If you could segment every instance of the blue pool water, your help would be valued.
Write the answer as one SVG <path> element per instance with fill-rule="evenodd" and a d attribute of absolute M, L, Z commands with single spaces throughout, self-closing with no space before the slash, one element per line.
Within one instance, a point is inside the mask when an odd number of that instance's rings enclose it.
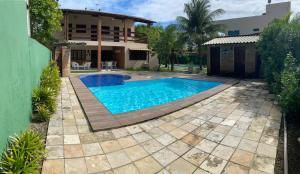
<path fill-rule="evenodd" d="M 222 84 L 218 82 L 211 82 L 199 80 L 195 80 L 180 78 L 167 78 L 155 80 L 151 80 L 135 81 L 123 82 L 131 77 L 119 75 L 93 75 L 91 76 L 84 76 L 80 77 L 80 78 L 98 100 L 113 114 L 118 114 L 133 111 L 139 110 L 167 103 L 190 96 L 191 96 Z"/>

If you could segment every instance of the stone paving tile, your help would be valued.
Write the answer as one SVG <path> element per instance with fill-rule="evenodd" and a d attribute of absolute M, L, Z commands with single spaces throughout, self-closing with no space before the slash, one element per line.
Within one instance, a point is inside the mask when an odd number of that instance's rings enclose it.
<path fill-rule="evenodd" d="M 126 173 L 148 174 L 190 173 L 198 174 L 217 173 L 242 173 L 257 174 L 274 173 L 275 161 L 281 117 L 279 107 L 273 104 L 272 97 L 265 88 L 263 83 L 259 82 L 244 81 L 194 105 L 157 119 L 134 125 L 105 131 L 92 132 L 82 110 L 72 86 L 68 78 L 62 78 L 61 94 L 57 97 L 58 105 L 57 110 L 51 118 L 49 124 L 46 147 L 48 151 L 48 156 L 44 162 L 42 173 L 100 173 L 105 174 Z"/>
<path fill-rule="evenodd" d="M 172 144 L 166 147 L 175 153 L 180 156 L 184 154 L 186 152 L 192 148 L 191 146 L 185 143 L 180 140 L 177 141 Z"/>
<path fill-rule="evenodd" d="M 88 173 L 92 173 L 101 172 L 111 169 L 111 167 L 105 155 L 96 155 L 98 156 L 85 157 L 86 165 L 88 172 Z"/>
<path fill-rule="evenodd" d="M 137 146 L 133 146 L 125 149 L 124 150 L 128 156 L 132 161 L 136 161 L 137 160 L 143 158 L 149 154 L 139 145 L 135 145 Z"/>
<path fill-rule="evenodd" d="M 82 144 L 82 148 L 83 150 L 84 156 L 91 156 L 103 154 L 103 151 L 100 146 L 99 143 L 93 143 L 89 144 Z"/>
<path fill-rule="evenodd" d="M 169 173 L 176 174 L 176 173 L 179 174 L 191 174 L 195 171 L 197 167 L 192 164 L 181 158 L 178 159 L 168 166 L 167 165 L 166 169 Z"/>
<path fill-rule="evenodd" d="M 65 173 L 64 168 L 64 161 L 63 159 L 59 159 L 57 160 L 45 160 L 43 163 L 42 174 L 63 174 Z"/>
<path fill-rule="evenodd" d="M 234 149 L 230 147 L 222 145 L 218 145 L 215 149 L 211 154 L 220 158 L 227 160 L 230 158 L 234 151 Z"/>
<path fill-rule="evenodd" d="M 254 154 L 249 152 L 237 149 L 232 156 L 230 160 L 231 161 L 238 164 L 248 167 L 250 167 L 252 160 L 254 156 Z"/>
<path fill-rule="evenodd" d="M 151 154 L 165 147 L 163 146 L 165 145 L 163 145 L 154 139 L 147 141 L 141 144 L 146 151 Z"/>
<path fill-rule="evenodd" d="M 142 174 L 153 174 L 159 172 L 162 168 L 163 167 L 150 156 L 149 156 L 145 158 L 137 161 L 133 163 L 135 164 L 135 165 Z"/>
<path fill-rule="evenodd" d="M 209 140 L 203 139 L 205 140 L 203 140 L 197 145 L 195 147 L 207 153 L 211 153 L 218 144 Z"/>
<path fill-rule="evenodd" d="M 65 173 L 68 174 L 83 174 L 88 173 L 86 167 L 89 167 L 89 165 L 86 165 L 84 158 L 74 158 L 72 159 L 65 159 Z M 94 170 L 90 170 L 89 173 L 92 172 L 96 171 Z"/>
<path fill-rule="evenodd" d="M 112 168 L 116 168 L 130 163 L 131 162 L 127 155 L 126 154 L 123 150 L 119 150 L 121 151 L 117 151 L 107 154 L 106 153 L 107 160 L 108 158 L 109 163 Z"/>
<path fill-rule="evenodd" d="M 198 149 L 194 148 L 192 149 L 185 154 L 183 156 L 184 159 L 195 165 L 199 167 L 204 160 L 209 156 L 209 154 L 202 151 Z"/>
<path fill-rule="evenodd" d="M 242 139 L 238 147 L 238 149 L 240 149 L 248 151 L 254 153 L 256 151 L 258 144 L 258 142 L 245 139 Z"/>
<path fill-rule="evenodd" d="M 249 168 L 247 168 L 247 167 L 236 164 L 229 162 L 225 168 L 223 174 L 248 174 L 249 172 Z"/>
<path fill-rule="evenodd" d="M 137 168 L 132 164 L 128 164 L 128 165 L 123 166 L 119 168 L 113 170 L 113 173 L 118 174 L 140 174 Z"/>
<path fill-rule="evenodd" d="M 64 157 L 67 158 L 74 158 L 83 157 L 83 152 L 81 144 L 77 144 L 79 145 L 64 145 Z"/>
<path fill-rule="evenodd" d="M 224 168 L 227 163 L 227 161 L 212 155 L 211 155 L 201 164 L 200 168 L 214 174 L 220 174 Z"/>
<path fill-rule="evenodd" d="M 177 155 L 173 152 L 169 150 L 166 148 L 163 149 L 157 152 L 152 155 L 154 159 L 156 159 L 162 166 L 166 166 L 167 165 L 173 161 L 178 158 L 178 155 Z"/>
<path fill-rule="evenodd" d="M 189 135 L 184 136 L 182 139 L 183 142 L 189 145 L 193 146 L 197 145 L 200 141 L 202 141 L 203 138 L 200 137 L 196 135 L 192 134 L 187 134 Z"/>

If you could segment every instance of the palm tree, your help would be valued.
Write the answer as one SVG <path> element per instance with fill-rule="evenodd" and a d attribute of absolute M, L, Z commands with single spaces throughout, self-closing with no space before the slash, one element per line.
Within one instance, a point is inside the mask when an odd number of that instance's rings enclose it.
<path fill-rule="evenodd" d="M 172 25 L 172 24 L 168 26 L 160 33 L 160 36 L 158 40 L 155 45 L 154 49 L 157 54 L 161 64 L 163 62 L 161 61 L 170 62 L 171 66 L 171 71 L 175 70 L 174 69 L 174 64 L 177 56 L 181 51 L 183 47 L 183 43 L 184 43 L 181 39 L 181 38 L 178 32 L 177 31 L 176 25 Z"/>
<path fill-rule="evenodd" d="M 206 41 L 216 36 L 218 31 L 222 28 L 222 26 L 214 23 L 214 19 L 219 15 L 223 14 L 225 10 L 219 9 L 213 11 L 209 11 L 211 6 L 209 0 L 190 0 L 192 1 L 184 5 L 184 11 L 187 17 L 181 16 L 177 17 L 178 27 L 178 31 L 182 32 L 188 46 L 192 48 L 196 48 L 198 54 L 200 59 L 200 68 L 202 71 L 202 60 L 201 56 L 202 48 L 202 44 Z"/>

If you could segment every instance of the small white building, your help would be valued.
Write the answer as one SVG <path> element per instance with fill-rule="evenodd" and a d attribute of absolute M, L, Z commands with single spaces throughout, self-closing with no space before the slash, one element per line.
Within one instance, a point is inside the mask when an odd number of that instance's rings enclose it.
<path fill-rule="evenodd" d="M 266 4 L 266 12 L 261 15 L 257 16 L 245 17 L 222 20 L 220 20 L 216 21 L 217 24 L 221 24 L 225 26 L 224 30 L 225 28 L 224 34 L 227 36 L 251 35 L 254 34 L 261 33 L 266 26 L 275 19 L 277 18 L 281 18 L 285 16 L 290 12 L 291 8 L 291 2 L 283 2 L 281 3 Z"/>

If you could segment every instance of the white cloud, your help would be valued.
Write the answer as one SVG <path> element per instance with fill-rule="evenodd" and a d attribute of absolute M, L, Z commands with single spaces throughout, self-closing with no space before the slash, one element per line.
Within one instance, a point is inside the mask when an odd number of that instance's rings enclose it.
<path fill-rule="evenodd" d="M 84 9 L 85 7 L 96 10 L 100 8 L 102 11 L 118 13 L 123 13 L 127 14 L 146 18 L 154 20 L 160 22 L 164 23 L 173 21 L 177 18 L 175 17 L 184 15 L 183 9 L 185 4 L 191 0 L 60 0 L 63 8 L 67 8 Z M 265 12 L 265 5 L 267 4 L 267 0 L 211 0 L 212 10 L 219 8 L 223 9 L 227 12 L 217 19 L 223 19 L 241 17 L 259 15 Z M 291 0 L 292 4 L 292 12 L 300 12 L 300 0 Z M 283 2 L 287 0 L 272 0 L 272 3 Z"/>

